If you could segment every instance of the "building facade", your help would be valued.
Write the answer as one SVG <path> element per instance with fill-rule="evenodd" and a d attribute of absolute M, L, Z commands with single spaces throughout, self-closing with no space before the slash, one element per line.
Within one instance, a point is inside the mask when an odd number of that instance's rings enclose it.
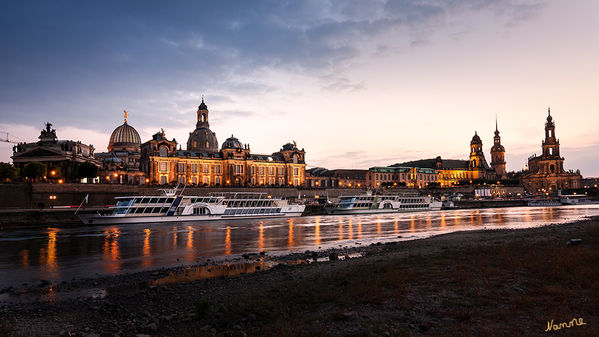
<path fill-rule="evenodd" d="M 522 183 L 527 191 L 532 193 L 541 192 L 548 193 L 563 189 L 576 189 L 581 187 L 581 178 L 580 171 L 566 171 L 563 166 L 564 159 L 560 154 L 560 144 L 555 133 L 555 124 L 548 108 L 548 115 L 545 124 L 545 138 L 542 142 L 542 153 L 540 156 L 534 155 L 528 158 L 528 168 L 521 178 Z"/>
<path fill-rule="evenodd" d="M 223 142 L 220 151 L 217 147 L 216 136 L 209 128 L 208 115 L 208 108 L 202 99 L 202 103 L 198 109 L 196 129 L 190 134 L 187 150 L 177 149 L 177 142 L 166 138 L 164 130 L 154 135 L 151 140 L 141 145 L 141 163 L 142 171 L 146 172 L 150 182 L 158 184 L 189 184 L 207 186 L 299 186 L 305 183 L 305 151 L 298 148 L 295 142 L 284 144 L 279 151 L 268 155 L 251 153 L 249 144 L 243 144 L 233 135 Z"/>
<path fill-rule="evenodd" d="M 368 170 L 367 177 L 367 186 L 372 188 L 404 186 L 412 188 L 424 188 L 429 186 L 438 184 L 439 174 L 435 169 L 418 167 L 398 166 L 393 165 L 389 167 L 373 167 Z"/>
<path fill-rule="evenodd" d="M 353 188 L 361 188 L 367 186 L 367 176 L 368 170 L 350 169 L 340 169 L 330 170 L 318 167 L 306 170 L 306 181 L 305 185 L 308 187 L 317 188 L 336 188 L 340 187 Z"/>
<path fill-rule="evenodd" d="M 55 172 L 56 177 L 50 178 L 62 178 L 67 181 L 75 181 L 79 179 L 77 169 L 81 163 L 88 162 L 93 164 L 100 168 L 101 162 L 94 155 L 94 146 L 84 144 L 80 141 L 66 140 L 59 140 L 56 134 L 56 130 L 52 128 L 52 123 L 45 123 L 45 129 L 41 131 L 38 142 L 28 143 L 19 143 L 13 147 L 13 156 L 11 157 L 16 168 L 23 169 L 25 165 L 31 162 L 40 162 L 46 165 L 48 174 Z"/>

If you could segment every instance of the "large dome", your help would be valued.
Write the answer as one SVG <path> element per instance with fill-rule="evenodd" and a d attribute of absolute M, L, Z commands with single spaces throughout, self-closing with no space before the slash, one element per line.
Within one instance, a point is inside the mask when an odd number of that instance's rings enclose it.
<path fill-rule="evenodd" d="M 203 127 L 199 127 L 190 133 L 187 144 L 187 150 L 191 152 L 214 153 L 218 152 L 218 143 L 216 135 L 209 128 Z"/>
<path fill-rule="evenodd" d="M 135 129 L 135 128 L 127 124 L 126 120 L 125 123 L 117 127 L 113 132 L 110 138 L 108 149 L 109 151 L 116 150 L 120 148 L 131 147 L 140 147 L 141 141 L 139 134 Z"/>
<path fill-rule="evenodd" d="M 243 144 L 236 138 L 233 135 L 227 139 L 222 145 L 222 149 L 243 149 Z"/>

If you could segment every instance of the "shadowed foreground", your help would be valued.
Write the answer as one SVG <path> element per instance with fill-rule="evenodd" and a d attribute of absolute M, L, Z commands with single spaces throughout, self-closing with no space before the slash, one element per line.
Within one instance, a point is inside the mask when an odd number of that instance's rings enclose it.
<path fill-rule="evenodd" d="M 599 221 L 595 220 L 533 229 L 465 232 L 448 234 L 428 239 L 352 249 L 364 253 L 364 258 L 290 266 L 279 266 L 267 271 L 233 277 L 212 279 L 180 284 L 163 285 L 149 288 L 136 286 L 141 278 L 146 282 L 158 278 L 168 271 L 102 279 L 98 282 L 119 286 L 127 291 L 114 292 L 103 299 L 78 299 L 68 303 L 39 304 L 3 309 L 5 318 L 0 326 L 0 334 L 41 336 L 45 334 L 123 336 L 142 334 L 161 336 L 348 336 L 406 335 L 457 336 L 479 335 L 492 336 L 599 336 Z M 557 331 L 545 332 L 549 321 L 570 323 L 573 318 L 582 318 L 585 325 L 572 324 Z M 579 246 L 569 246 L 565 243 L 572 238 L 583 238 Z"/>

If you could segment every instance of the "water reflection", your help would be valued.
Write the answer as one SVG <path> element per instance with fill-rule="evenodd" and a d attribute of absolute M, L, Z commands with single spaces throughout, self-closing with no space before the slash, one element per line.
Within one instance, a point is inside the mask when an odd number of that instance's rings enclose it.
<path fill-rule="evenodd" d="M 91 277 L 98 273 L 111 274 L 178 265 L 191 265 L 209 258 L 230 256 L 236 254 L 265 252 L 277 252 L 334 247 L 349 243 L 344 240 L 357 241 L 361 244 L 367 245 L 373 242 L 415 238 L 446 232 L 483 228 L 521 228 L 575 220 L 583 216 L 599 215 L 599 206 L 583 206 L 547 208 L 522 207 L 518 208 L 471 210 L 450 210 L 422 213 L 343 216 L 321 216 L 287 219 L 248 220 L 169 224 L 153 224 L 145 228 L 132 225 L 96 226 L 82 226 L 74 228 L 57 229 L 4 231 L 0 237 L 0 288 L 24 282 L 35 283 L 41 279 L 56 280 L 78 277 Z"/>
<path fill-rule="evenodd" d="M 314 243 L 315 241 L 315 246 L 320 246 L 321 239 L 320 236 L 320 225 L 321 217 L 319 216 L 315 218 L 315 231 L 314 238 L 315 236 Z"/>
<path fill-rule="evenodd" d="M 230 255 L 231 253 L 231 227 L 229 226 L 226 227 L 225 244 L 225 249 L 224 254 L 226 255 Z"/>
<path fill-rule="evenodd" d="M 120 229 L 116 227 L 112 227 L 105 230 L 104 245 L 103 249 L 104 255 L 104 261 L 106 262 L 103 266 L 105 271 L 111 273 L 118 273 L 121 269 L 120 257 L 119 246 L 119 241 Z"/>
<path fill-rule="evenodd" d="M 29 249 L 23 249 L 21 253 L 22 257 L 21 262 L 22 260 L 22 266 L 25 267 L 29 267 Z"/>
<path fill-rule="evenodd" d="M 291 249 L 293 248 L 294 244 L 294 232 L 293 223 L 293 219 L 289 219 L 288 222 L 288 248 Z"/>

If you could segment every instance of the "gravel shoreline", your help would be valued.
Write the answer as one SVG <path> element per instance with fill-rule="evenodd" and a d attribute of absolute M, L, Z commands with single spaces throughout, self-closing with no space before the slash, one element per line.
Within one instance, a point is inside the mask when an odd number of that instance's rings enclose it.
<path fill-rule="evenodd" d="M 298 253 L 272 257 L 249 253 L 230 262 L 234 266 L 228 268 L 206 264 L 195 266 L 186 266 L 105 277 L 75 280 L 54 285 L 42 283 L 26 289 L 3 289 L 4 293 L 17 294 L 25 299 L 43 296 L 44 301 L 0 302 L 0 335 L 17 336 L 82 336 L 95 337 L 118 336 L 177 336 L 181 328 L 189 324 L 193 326 L 203 313 L 202 304 L 209 300 L 210 308 L 217 317 L 227 312 L 226 306 L 242 298 L 261 298 L 281 283 L 306 284 L 323 276 L 339 274 L 353 268 L 375 265 L 392 259 L 407 260 L 411 258 L 441 255 L 448 250 L 459 251 L 484 247 L 499 247 L 515 242 L 533 247 L 537 242 L 551 242 L 559 246 L 565 246 L 569 239 L 580 237 L 586 229 L 597 226 L 597 218 L 572 223 L 551 225 L 537 228 L 464 231 L 438 235 L 430 238 L 364 246 L 330 249 L 323 251 Z M 254 312 L 234 322 L 226 329 L 205 324 L 191 335 L 257 335 L 252 321 L 260 321 L 259 312 Z M 353 311 L 340 313 L 341 321 L 354 315 Z M 351 334 L 351 330 L 340 330 L 337 335 Z M 217 277 L 197 280 L 211 273 Z M 431 333 L 415 329 L 415 335 Z"/>

